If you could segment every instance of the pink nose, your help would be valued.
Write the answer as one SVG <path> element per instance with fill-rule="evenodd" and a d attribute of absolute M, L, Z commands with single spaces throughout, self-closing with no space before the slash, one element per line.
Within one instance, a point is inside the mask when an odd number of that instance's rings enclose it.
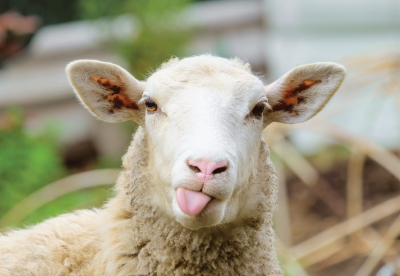
<path fill-rule="evenodd" d="M 228 165 L 227 161 L 212 162 L 206 161 L 199 161 L 189 160 L 187 165 L 191 168 L 190 169 L 194 171 L 198 177 L 202 178 L 204 182 L 209 179 L 213 177 L 216 173 L 217 174 L 224 172 L 228 169 Z"/>

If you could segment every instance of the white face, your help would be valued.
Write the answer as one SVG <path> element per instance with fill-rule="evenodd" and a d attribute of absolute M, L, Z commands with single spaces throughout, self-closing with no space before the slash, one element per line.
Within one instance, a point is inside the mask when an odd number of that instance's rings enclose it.
<path fill-rule="evenodd" d="M 150 152 L 150 172 L 157 172 L 153 177 L 154 184 L 159 186 L 157 190 L 159 196 L 167 199 L 155 200 L 167 206 L 159 206 L 166 210 L 170 209 L 181 224 L 191 229 L 196 229 L 228 222 L 236 219 L 237 211 L 230 210 L 226 212 L 228 206 L 236 206 L 240 204 L 232 194 L 247 185 L 255 165 L 256 158 L 260 145 L 263 122 L 262 114 L 266 101 L 262 82 L 256 77 L 241 69 L 230 66 L 229 71 L 220 70 L 222 66 L 229 67 L 225 64 L 219 65 L 219 70 L 207 70 L 200 65 L 196 69 L 197 76 L 193 75 L 182 76 L 179 72 L 184 65 L 169 67 L 156 73 L 148 79 L 146 89 L 143 94 L 143 100 L 149 108 L 146 113 L 144 127 L 148 134 Z"/>
<path fill-rule="evenodd" d="M 296 67 L 275 82 L 265 87 L 259 79 L 251 73 L 247 66 L 237 60 L 229 60 L 207 55 L 203 55 L 180 60 L 174 59 L 165 64 L 148 79 L 146 83 L 138 81 L 122 68 L 113 64 L 88 60 L 75 61 L 68 65 L 67 72 L 71 83 L 82 102 L 94 115 L 108 122 L 118 122 L 133 119 L 142 126 L 148 138 L 149 165 L 143 169 L 152 184 L 153 198 L 152 204 L 159 207 L 187 228 L 197 229 L 235 221 L 240 216 L 251 217 L 258 192 L 255 187 L 250 185 L 249 180 L 258 172 L 259 156 L 262 129 L 272 122 L 295 123 L 307 120 L 320 111 L 340 86 L 345 76 L 345 68 L 333 63 L 317 63 Z"/>

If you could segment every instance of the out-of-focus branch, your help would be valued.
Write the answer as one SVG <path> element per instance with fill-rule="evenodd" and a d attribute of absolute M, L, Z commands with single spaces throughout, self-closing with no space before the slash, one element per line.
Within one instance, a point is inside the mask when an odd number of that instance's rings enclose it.
<path fill-rule="evenodd" d="M 335 124 L 325 120 L 321 120 L 314 118 L 312 124 L 305 123 L 300 126 L 295 125 L 291 127 L 292 131 L 300 128 L 309 130 L 329 137 L 355 148 L 359 151 L 368 156 L 379 164 L 383 167 L 399 180 L 400 180 L 400 159 L 394 154 L 385 148 L 369 139 L 360 135 L 354 134 L 347 130 Z"/>
<path fill-rule="evenodd" d="M 367 259 L 359 269 L 354 276 L 361 276 L 370 275 L 373 270 L 385 254 L 389 249 L 397 237 L 400 233 L 400 215 L 397 218 L 388 230 L 381 242 L 374 248 Z"/>
<path fill-rule="evenodd" d="M 360 152 L 356 150 L 353 150 L 350 156 L 348 166 L 347 183 L 346 188 L 347 186 L 347 214 L 348 218 L 350 218 L 361 213 L 363 210 L 363 168 L 365 159 L 365 155 Z"/>
<path fill-rule="evenodd" d="M 285 246 L 281 241 L 280 241 L 278 237 L 275 243 L 277 248 L 278 255 L 282 256 L 285 258 L 282 260 L 282 264 L 283 268 L 288 275 L 304 276 L 309 276 L 309 275 L 303 267 L 298 261 Z"/>
<path fill-rule="evenodd" d="M 118 169 L 105 169 L 101 170 L 89 171 L 72 175 L 52 183 L 40 189 L 27 197 L 15 206 L 0 219 L 0 228 L 3 227 L 15 225 L 21 221 L 31 213 L 40 207 L 62 196 L 75 191 L 102 185 L 111 184 L 115 183 L 120 172 Z"/>
<path fill-rule="evenodd" d="M 290 249 L 291 253 L 298 258 L 304 257 L 330 244 L 343 238 L 376 222 L 400 211 L 400 196 L 397 196 L 378 205 L 346 221 L 336 225 L 327 230 L 324 231 L 301 243 L 294 246 Z"/>
<path fill-rule="evenodd" d="M 345 202 L 341 196 L 320 176 L 318 172 L 304 157 L 291 143 L 285 140 L 281 134 L 275 133 L 277 139 L 273 141 L 271 147 L 288 166 L 300 179 L 304 183 L 312 189 L 316 195 L 324 201 L 335 214 L 341 217 L 345 217 Z"/>

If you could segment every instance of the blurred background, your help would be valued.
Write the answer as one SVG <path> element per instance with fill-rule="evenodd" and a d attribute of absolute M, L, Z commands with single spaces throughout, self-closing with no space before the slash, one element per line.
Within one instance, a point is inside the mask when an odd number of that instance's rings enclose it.
<path fill-rule="evenodd" d="M 64 70 L 67 63 L 76 59 L 96 59 L 116 63 L 126 68 L 139 79 L 144 79 L 164 61 L 173 56 L 181 57 L 208 52 L 227 58 L 238 57 L 251 64 L 253 70 L 268 84 L 296 66 L 319 61 L 338 62 L 347 67 L 348 74 L 342 87 L 323 111 L 308 122 L 296 125 L 271 124 L 263 133 L 271 148 L 273 161 L 280 176 L 279 208 L 275 215 L 275 226 L 278 238 L 277 247 L 285 275 L 329 275 L 383 276 L 400 275 L 400 44 L 400 0 L 240 0 L 210 1 L 176 0 L 162 1 L 134 0 L 0 0 L 0 232 L 37 223 L 53 216 L 81 208 L 100 207 L 112 194 L 112 186 L 121 167 L 121 159 L 137 127 L 136 123 L 107 124 L 96 119 L 75 100 Z"/>

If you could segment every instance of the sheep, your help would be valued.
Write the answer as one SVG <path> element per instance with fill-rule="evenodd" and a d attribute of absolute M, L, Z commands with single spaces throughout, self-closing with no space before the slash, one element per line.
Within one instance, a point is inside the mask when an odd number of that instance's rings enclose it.
<path fill-rule="evenodd" d="M 306 121 L 320 111 L 341 85 L 345 75 L 345 69 L 336 63 L 316 63 L 296 67 L 271 84 L 264 86 L 259 77 L 252 73 L 249 66 L 238 59 L 226 59 L 210 55 L 201 55 L 182 59 L 174 58 L 165 63 L 144 82 L 139 81 L 118 65 L 92 60 L 80 60 L 70 63 L 66 70 L 76 95 L 90 112 L 104 121 L 115 122 L 135 120 L 139 127 L 123 159 L 123 168 L 115 187 L 115 196 L 101 209 L 83 210 L 53 218 L 25 230 L 14 230 L 0 238 L 0 276 L 33 275 L 268 275 L 282 275 L 274 246 L 275 236 L 272 226 L 272 215 L 277 203 L 277 174 L 270 160 L 270 151 L 261 133 L 271 122 L 296 123 Z"/>

